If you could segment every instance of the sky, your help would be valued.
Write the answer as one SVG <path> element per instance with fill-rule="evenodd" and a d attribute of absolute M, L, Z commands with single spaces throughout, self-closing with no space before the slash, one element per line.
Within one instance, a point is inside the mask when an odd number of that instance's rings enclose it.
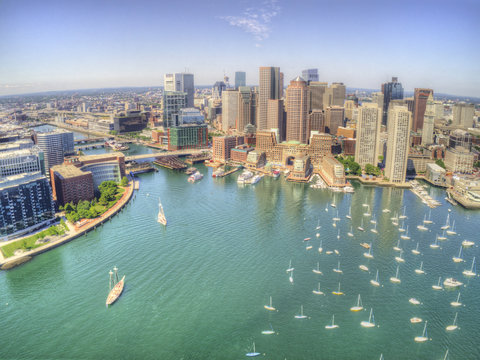
<path fill-rule="evenodd" d="M 235 71 L 246 71 L 248 85 L 257 85 L 259 66 L 279 66 L 285 75 L 285 85 L 307 68 L 318 68 L 320 81 L 345 83 L 349 87 L 379 89 L 381 84 L 396 76 L 407 91 L 420 87 L 432 88 L 436 93 L 480 97 L 480 47 L 477 39 L 480 34 L 480 0 L 474 0 L 378 0 L 209 0 L 205 1 L 191 0 L 174 1 L 154 0 L 0 0 L 0 95 L 27 93 L 42 91 L 129 86 L 162 86 L 164 73 L 188 71 L 195 74 L 195 85 L 210 85 L 228 75 L 233 83 Z"/>

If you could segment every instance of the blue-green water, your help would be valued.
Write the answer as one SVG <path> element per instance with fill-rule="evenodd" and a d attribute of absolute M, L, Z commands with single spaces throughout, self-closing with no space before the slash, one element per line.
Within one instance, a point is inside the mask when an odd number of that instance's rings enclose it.
<path fill-rule="evenodd" d="M 253 345 L 268 359 L 378 359 L 383 352 L 385 359 L 442 359 L 447 347 L 450 359 L 479 359 L 480 349 L 476 337 L 480 332 L 479 278 L 464 278 L 461 271 L 470 267 L 473 255 L 480 259 L 478 247 L 464 249 L 465 263 L 456 264 L 452 260 L 464 239 L 478 241 L 480 214 L 445 203 L 443 190 L 430 188 L 430 194 L 445 204 L 431 211 L 433 223 L 427 233 L 416 230 L 429 210 L 411 191 L 355 185 L 355 194 L 335 194 L 340 223 L 333 228 L 332 218 L 337 212 L 330 204 L 334 199 L 332 192 L 264 177 L 256 186 L 237 186 L 238 173 L 222 179 L 211 179 L 211 169 L 199 165 L 205 179 L 193 184 L 188 183 L 186 174 L 165 170 L 140 176 L 140 189 L 125 210 L 96 231 L 42 255 L 20 267 L 0 274 L 0 358 L 151 359 L 242 359 Z M 405 205 L 411 240 L 401 240 L 406 262 L 400 265 L 401 284 L 392 284 L 388 279 L 395 275 L 397 253 L 393 249 L 401 235 L 390 219 L 394 212 L 402 212 Z M 104 305 L 108 290 L 108 272 L 115 264 L 126 277 L 125 291 L 117 302 L 107 310 Z M 466 284 L 461 289 L 462 307 L 454 308 L 449 305 L 457 297 L 457 291 L 435 291 L 431 287 L 440 277 L 457 277 Z M 429 247 L 445 221 L 449 207 L 451 219 L 456 221 L 457 236 L 449 236 L 436 251 Z M 411 324 L 409 320 L 414 315 L 428 321 L 428 343 L 414 343 L 414 337 L 422 334 L 423 324 Z M 156 222 L 159 196 L 162 200 L 169 223 L 165 229 Z M 365 201 L 378 221 L 378 236 L 369 231 L 373 226 L 363 214 Z M 360 321 L 367 320 L 372 306 L 378 327 L 368 329 L 360 326 Z M 373 260 L 365 259 L 360 242 L 373 242 Z M 349 310 L 356 302 L 359 293 L 366 309 L 355 314 Z M 444 328 L 452 323 L 457 310 L 459 330 L 448 332 Z M 382 287 L 376 288 L 369 284 L 377 269 Z M 286 271 L 290 258 L 295 269 L 291 285 Z M 278 312 L 264 310 L 270 295 Z M 333 314 L 340 328 L 326 331 Z M 305 320 L 294 319 L 300 311 L 301 304 L 309 318 Z M 325 296 L 312 294 L 320 280 Z M 270 328 L 270 323 L 278 335 L 261 335 L 262 331 Z M 340 282 L 344 296 L 331 295 Z M 420 261 L 424 262 L 425 275 L 416 274 Z M 422 255 L 411 254 L 418 240 Z M 306 250 L 305 237 L 311 237 L 312 250 Z M 343 274 L 332 272 L 339 260 Z M 416 306 L 409 303 L 411 296 L 423 302 Z M 359 270 L 360 263 L 369 266 L 369 273 Z M 318 262 L 323 275 L 312 273 Z M 363 217 L 366 232 L 357 231 Z M 315 229 L 319 220 L 321 237 L 317 238 Z M 355 238 L 346 236 L 352 224 Z M 345 219 L 351 206 L 353 220 Z M 321 239 L 324 253 L 317 252 Z M 340 255 L 325 253 L 337 249 Z M 134 147 L 132 151 L 150 151 Z M 392 213 L 381 213 L 387 207 Z"/>

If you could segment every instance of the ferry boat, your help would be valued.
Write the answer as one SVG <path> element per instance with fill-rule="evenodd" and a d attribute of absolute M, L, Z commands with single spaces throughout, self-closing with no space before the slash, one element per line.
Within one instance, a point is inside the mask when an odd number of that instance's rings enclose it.
<path fill-rule="evenodd" d="M 118 270 L 115 266 L 114 269 L 114 273 L 111 271 L 109 272 L 110 276 L 110 291 L 107 298 L 106 303 L 107 307 L 112 304 L 116 301 L 123 291 L 125 279 L 125 274 L 123 277 L 119 282 L 118 279 Z M 113 275 L 115 275 L 115 279 L 116 283 L 112 289 L 112 285 L 114 281 Z"/>
<path fill-rule="evenodd" d="M 253 176 L 247 183 L 254 185 L 255 184 L 262 179 L 263 175 L 262 175 L 257 174 Z"/>
<path fill-rule="evenodd" d="M 203 177 L 203 176 L 200 172 L 196 171 L 198 172 L 193 173 L 188 179 L 189 182 L 193 183 L 197 181 L 202 179 Z"/>
<path fill-rule="evenodd" d="M 247 170 L 246 169 L 237 179 L 237 183 L 239 183 L 244 184 L 248 182 L 246 181 L 253 177 L 253 173 Z"/>

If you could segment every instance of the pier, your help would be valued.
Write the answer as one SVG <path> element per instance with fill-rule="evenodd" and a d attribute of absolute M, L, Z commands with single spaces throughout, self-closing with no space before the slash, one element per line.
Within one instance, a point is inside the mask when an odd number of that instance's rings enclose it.
<path fill-rule="evenodd" d="M 186 160 L 184 161 L 188 164 L 193 165 L 193 164 L 203 162 L 211 159 L 211 154 L 209 153 L 199 153 L 201 154 L 197 154 L 188 156 Z"/>
<path fill-rule="evenodd" d="M 153 163 L 153 164 L 164 167 L 169 169 L 178 170 L 182 170 L 187 168 L 187 165 L 175 155 L 171 155 L 167 156 L 163 156 L 156 159 Z"/>

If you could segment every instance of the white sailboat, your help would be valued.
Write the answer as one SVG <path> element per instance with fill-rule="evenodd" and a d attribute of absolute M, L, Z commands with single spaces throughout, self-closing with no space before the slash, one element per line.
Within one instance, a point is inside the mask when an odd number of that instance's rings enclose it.
<path fill-rule="evenodd" d="M 384 213 L 388 213 L 392 212 L 388 209 L 386 208 L 381 211 Z"/>
<path fill-rule="evenodd" d="M 409 235 L 408 234 L 408 224 L 406 230 L 405 234 L 404 234 L 400 236 L 401 238 L 401 239 L 405 240 L 409 240 L 411 239 Z"/>
<path fill-rule="evenodd" d="M 276 308 L 272 306 L 272 298 L 270 295 L 270 301 L 269 305 L 264 305 L 264 308 L 270 311 L 275 311 L 276 309 Z"/>
<path fill-rule="evenodd" d="M 375 279 L 370 280 L 370 283 L 374 286 L 378 287 L 380 286 L 379 279 L 379 275 L 378 277 L 379 273 L 377 268 L 376 276 Z"/>
<path fill-rule="evenodd" d="M 349 237 L 354 237 L 353 230 L 352 226 L 350 230 L 347 234 Z"/>
<path fill-rule="evenodd" d="M 363 310 L 363 306 L 361 300 L 361 298 L 360 293 L 358 296 L 356 305 L 350 308 L 350 311 L 355 312 L 357 312 Z"/>
<path fill-rule="evenodd" d="M 404 227 L 405 222 L 403 220 L 402 223 L 399 229 L 398 230 L 398 231 L 403 233 L 404 231 L 405 233 L 406 229 Z"/>
<path fill-rule="evenodd" d="M 366 211 L 363 215 L 366 217 L 372 216 L 371 215 L 370 208 L 368 204 L 367 207 L 367 213 Z"/>
<path fill-rule="evenodd" d="M 449 349 L 447 349 L 445 354 L 443 360 L 447 360 L 448 356 Z"/>
<path fill-rule="evenodd" d="M 361 264 L 360 266 L 359 264 L 359 269 L 363 271 L 368 272 L 369 270 L 369 268 L 365 265 Z"/>
<path fill-rule="evenodd" d="M 419 249 L 418 251 L 419 245 L 418 241 L 416 247 L 416 248 L 411 250 L 411 252 L 415 255 L 419 255 L 420 253 Z"/>
<path fill-rule="evenodd" d="M 336 208 L 335 198 L 335 194 L 334 194 L 332 203 L 331 204 L 332 207 Z"/>
<path fill-rule="evenodd" d="M 363 256 L 369 259 L 373 259 L 374 257 L 371 252 L 372 250 L 372 245 L 370 242 L 369 247 L 369 248 L 368 252 L 363 253 Z"/>
<path fill-rule="evenodd" d="M 320 219 L 318 219 L 318 224 L 317 222 L 316 230 L 319 230 L 321 228 L 320 223 Z"/>
<path fill-rule="evenodd" d="M 362 204 L 363 207 L 365 207 L 369 206 L 367 202 L 367 198 L 366 196 L 365 203 Z"/>
<path fill-rule="evenodd" d="M 344 294 L 340 289 L 340 282 L 338 285 L 338 289 L 337 291 L 333 291 L 332 294 L 335 295 L 339 296 L 340 295 L 344 295 Z"/>
<path fill-rule="evenodd" d="M 360 323 L 362 327 L 371 328 L 375 326 L 375 323 L 373 313 L 373 309 L 372 307 L 370 312 L 369 319 L 368 321 L 363 321 Z"/>
<path fill-rule="evenodd" d="M 337 238 L 337 240 L 340 239 L 340 229 L 338 229 Z"/>
<path fill-rule="evenodd" d="M 438 235 L 435 239 L 435 242 L 434 243 L 429 245 L 430 247 L 430 248 L 434 249 L 438 249 L 439 248 L 438 239 Z"/>
<path fill-rule="evenodd" d="M 397 256 L 396 255 L 395 260 L 400 263 L 404 263 L 405 261 L 402 256 L 403 252 L 403 250 L 401 250 L 399 256 Z"/>
<path fill-rule="evenodd" d="M 443 290 L 443 287 L 441 285 L 441 277 L 439 277 L 438 282 L 437 284 L 432 285 L 432 289 L 437 290 Z"/>
<path fill-rule="evenodd" d="M 425 271 L 423 269 L 423 261 L 421 261 L 420 267 L 419 269 L 415 269 L 415 273 L 420 274 L 425 274 Z"/>
<path fill-rule="evenodd" d="M 292 260 L 290 260 L 289 265 L 289 266 L 286 270 L 287 273 L 291 272 L 295 269 L 292 267 Z"/>
<path fill-rule="evenodd" d="M 370 229 L 371 232 L 377 234 L 378 234 L 378 231 L 376 227 L 377 227 L 377 223 L 375 221 L 374 226 L 374 228 Z"/>
<path fill-rule="evenodd" d="M 320 236 L 320 232 L 317 232 L 316 235 L 317 238 L 321 237 Z"/>
<path fill-rule="evenodd" d="M 332 321 L 331 325 L 326 325 L 325 328 L 328 329 L 334 329 L 340 327 L 334 323 L 334 315 L 332 315 Z"/>
<path fill-rule="evenodd" d="M 393 283 L 401 283 L 401 280 L 399 278 L 399 266 L 397 266 L 396 274 L 395 276 L 390 278 L 390 281 Z"/>
<path fill-rule="evenodd" d="M 320 274 L 320 275 L 324 274 L 319 270 L 319 262 L 317 262 L 317 268 L 312 270 L 315 274 Z"/>
<path fill-rule="evenodd" d="M 346 218 L 351 219 L 352 218 L 351 215 L 351 208 L 350 206 L 349 212 L 346 216 Z"/>
<path fill-rule="evenodd" d="M 370 221 L 371 224 L 376 224 L 377 223 L 376 219 L 376 215 L 374 214 L 373 213 L 373 217 Z"/>
<path fill-rule="evenodd" d="M 325 212 L 328 212 L 328 205 L 326 205 L 325 210 Z"/>
<path fill-rule="evenodd" d="M 312 292 L 317 295 L 325 295 L 324 292 L 323 293 L 320 289 L 320 281 L 318 284 L 318 289 L 313 290 Z"/>
<path fill-rule="evenodd" d="M 460 292 L 459 292 L 457 297 L 455 301 L 453 301 L 449 304 L 451 304 L 451 306 L 456 307 L 458 307 L 462 305 L 463 304 L 459 301 L 460 299 Z"/>
<path fill-rule="evenodd" d="M 476 244 L 472 241 L 464 239 L 466 240 L 462 241 L 462 246 L 465 247 L 470 247 Z"/>
<path fill-rule="evenodd" d="M 402 251 L 402 248 L 400 246 L 400 240 L 398 240 L 397 243 L 397 245 L 392 248 L 396 251 Z"/>
<path fill-rule="evenodd" d="M 340 261 L 338 261 L 338 265 L 337 268 L 334 268 L 333 271 L 337 273 L 343 273 L 343 272 L 340 268 Z"/>
<path fill-rule="evenodd" d="M 289 280 L 289 281 L 292 285 L 294 283 L 293 278 L 293 271 L 294 270 L 290 271 Z"/>
<path fill-rule="evenodd" d="M 446 218 L 445 226 L 444 224 L 441 228 L 442 230 L 446 230 L 446 229 L 450 228 L 449 218 L 450 214 L 448 212 L 447 216 L 447 220 Z"/>
<path fill-rule="evenodd" d="M 455 230 L 455 219 L 452 224 L 452 228 L 447 230 L 446 231 L 447 234 L 450 235 L 455 235 L 457 234 Z"/>
<path fill-rule="evenodd" d="M 420 301 L 415 298 L 411 298 L 409 299 L 409 303 L 410 303 L 414 305 L 420 305 L 421 303 Z"/>
<path fill-rule="evenodd" d="M 253 342 L 253 351 L 245 354 L 247 355 L 245 356 L 250 357 L 255 357 L 260 355 L 260 353 L 258 352 L 256 352 L 255 346 L 255 342 Z"/>
<path fill-rule="evenodd" d="M 419 225 L 417 225 L 417 229 L 421 231 L 428 231 L 428 228 L 425 226 L 421 224 Z"/>
<path fill-rule="evenodd" d="M 337 215 L 331 219 L 334 221 L 340 221 L 341 219 L 339 217 L 338 212 L 338 208 L 337 211 Z"/>
<path fill-rule="evenodd" d="M 453 278 L 448 278 L 443 282 L 444 286 L 448 288 L 453 289 L 457 288 L 463 285 L 463 283 Z"/>
<path fill-rule="evenodd" d="M 318 249 L 318 252 L 321 253 L 323 252 L 323 242 L 321 239 L 320 245 Z"/>
<path fill-rule="evenodd" d="M 463 247 L 461 245 L 460 248 L 458 256 L 456 256 L 452 257 L 453 261 L 456 263 L 462 262 L 464 261 L 462 257 L 462 251 Z"/>
<path fill-rule="evenodd" d="M 361 225 L 356 228 L 361 231 L 365 231 L 363 227 L 363 219 L 362 217 L 361 224 Z"/>
<path fill-rule="evenodd" d="M 307 316 L 303 314 L 303 305 L 301 305 L 301 310 L 300 315 L 295 315 L 295 318 L 298 319 L 306 319 L 307 317 Z"/>
<path fill-rule="evenodd" d="M 448 238 L 445 236 L 445 230 L 444 230 L 441 236 L 438 236 L 437 234 L 437 239 L 440 241 L 444 241 Z"/>
<path fill-rule="evenodd" d="M 471 277 L 476 276 L 475 260 L 475 256 L 472 261 L 472 265 L 470 270 L 466 269 L 462 272 L 464 276 Z"/>
<path fill-rule="evenodd" d="M 423 223 L 426 224 L 432 224 L 433 222 L 431 219 L 431 209 L 429 213 L 428 219 L 424 218 L 424 219 Z"/>
<path fill-rule="evenodd" d="M 447 331 L 452 331 L 457 329 L 458 328 L 457 323 L 458 311 L 455 315 L 454 320 L 452 325 L 448 325 L 446 328 Z"/>
<path fill-rule="evenodd" d="M 399 216 L 399 219 L 406 219 L 407 217 L 405 214 L 406 210 L 406 206 L 404 206 L 403 213 L 403 214 Z"/>
<path fill-rule="evenodd" d="M 270 323 L 270 330 L 266 330 L 262 331 L 262 334 L 267 335 L 275 334 L 275 330 L 274 332 L 272 325 Z"/>
<path fill-rule="evenodd" d="M 428 340 L 428 337 L 426 329 L 427 325 L 427 321 L 425 321 L 424 329 L 422 335 L 423 336 L 418 336 L 414 338 L 414 341 L 417 342 L 424 342 Z"/>
<path fill-rule="evenodd" d="M 158 222 L 165 226 L 167 225 L 167 220 L 165 216 L 164 211 L 160 198 L 159 199 L 159 210 L 158 214 L 157 219 Z"/>

